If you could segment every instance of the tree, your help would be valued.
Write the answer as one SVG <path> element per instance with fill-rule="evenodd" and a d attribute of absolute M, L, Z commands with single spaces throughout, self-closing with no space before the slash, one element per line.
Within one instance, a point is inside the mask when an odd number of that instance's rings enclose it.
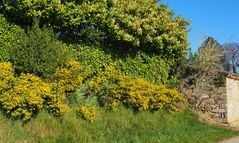
<path fill-rule="evenodd" d="M 237 69 L 239 65 L 239 43 L 227 43 L 222 47 L 224 47 L 226 59 L 226 70 L 234 73 L 237 73 Z"/>
<path fill-rule="evenodd" d="M 46 79 L 52 79 L 58 67 L 66 65 L 69 60 L 71 60 L 71 53 L 65 44 L 57 40 L 52 30 L 46 28 L 42 30 L 39 28 L 37 24 L 35 24 L 32 28 L 27 31 L 27 36 L 22 36 L 21 39 L 15 42 L 14 43 L 10 50 L 10 59 L 12 63 L 13 63 L 16 69 L 17 73 L 32 73 Z"/>
<path fill-rule="evenodd" d="M 120 47 L 131 47 L 139 49 L 145 48 L 149 51 L 156 51 L 162 55 L 162 57 L 173 59 L 178 62 L 185 55 L 188 44 L 187 38 L 188 34 L 187 25 L 188 27 L 189 22 L 179 16 L 175 17 L 173 15 L 173 11 L 167 9 L 166 5 L 158 5 L 159 0 L 79 0 L 30 0 L 6 0 L 7 13 L 6 15 L 11 19 L 22 25 L 27 24 L 27 26 L 32 25 L 34 19 L 39 19 L 41 25 L 51 26 L 56 30 L 61 33 L 60 35 L 64 36 L 76 42 L 86 39 L 92 39 L 89 41 L 99 38 L 104 40 L 106 44 L 115 46 L 115 45 L 120 43 Z M 91 35 L 97 35 L 94 37 Z"/>
<path fill-rule="evenodd" d="M 4 2 L 7 10 L 5 14 L 7 17 L 16 23 L 24 27 L 32 26 L 34 20 L 39 20 L 40 25 L 48 26 L 53 27 L 55 31 L 59 32 L 61 36 L 65 38 L 67 36 L 68 40 L 72 41 L 77 42 L 84 40 L 94 39 L 96 37 L 92 37 L 92 33 L 97 35 L 97 33 L 102 33 L 98 29 L 99 25 L 101 25 L 104 20 L 107 10 L 107 0 L 8 0 Z"/>
<path fill-rule="evenodd" d="M 110 54 L 114 58 L 124 59 L 138 57 L 143 70 L 139 70 L 133 73 L 140 72 L 140 75 L 145 75 L 149 73 L 147 66 L 154 67 L 147 61 L 153 61 L 155 64 L 155 73 L 163 73 L 164 77 L 170 79 L 177 71 L 174 69 L 179 65 L 181 60 L 185 58 L 188 45 L 188 26 L 190 22 L 179 16 L 175 16 L 173 11 L 168 9 L 166 5 L 162 4 L 159 4 L 159 0 L 77 0 L 7 0 L 5 5 L 6 7 L 6 12 L 4 15 L 22 27 L 32 26 L 34 19 L 39 20 L 40 26 L 54 27 L 54 31 L 58 33 L 63 41 L 73 43 L 89 43 L 98 42 L 104 51 Z M 129 65 L 134 67 L 134 61 Z M 154 75 L 161 78 L 162 75 Z"/>
<path fill-rule="evenodd" d="M 10 57 L 9 53 L 10 49 L 13 45 L 14 42 L 19 40 L 21 36 L 24 32 L 25 31 L 18 26 L 7 21 L 5 17 L 4 16 L 0 14 L 0 61 L 8 61 Z"/>
<path fill-rule="evenodd" d="M 224 66 L 225 58 L 224 60 L 224 55 L 223 46 L 222 46 L 212 37 L 208 37 L 202 44 L 199 48 L 198 50 L 197 61 L 197 66 L 202 70 L 213 70 L 211 69 L 218 70 L 223 70 Z"/>
<path fill-rule="evenodd" d="M 202 43 L 197 52 L 194 53 L 193 54 L 189 48 L 187 59 L 182 61 L 181 67 L 180 69 L 182 81 L 184 78 L 187 82 L 188 79 L 192 79 L 196 80 L 199 77 L 203 77 L 208 75 L 208 72 L 218 71 L 219 70 L 223 70 L 223 69 L 225 65 L 225 59 L 223 47 L 212 37 L 207 37 L 205 41 Z"/>

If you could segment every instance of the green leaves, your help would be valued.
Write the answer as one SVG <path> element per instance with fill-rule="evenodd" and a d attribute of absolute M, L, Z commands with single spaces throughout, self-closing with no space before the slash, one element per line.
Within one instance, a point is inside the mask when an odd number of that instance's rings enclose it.
<path fill-rule="evenodd" d="M 71 58 L 71 54 L 66 45 L 57 40 L 53 33 L 53 31 L 49 29 L 45 29 L 41 30 L 36 24 L 31 30 L 28 30 L 27 36 L 23 37 L 21 37 L 21 41 L 15 42 L 15 44 L 11 49 L 11 60 L 14 65 L 19 73 L 23 72 L 32 73 L 33 73 L 44 78 L 52 78 L 53 74 L 54 74 L 56 69 L 60 66 L 62 66 L 68 62 Z"/>
<path fill-rule="evenodd" d="M 126 42 L 130 43 L 133 47 L 143 47 L 160 49 L 164 49 L 171 48 L 180 54 L 186 51 L 177 51 L 177 49 L 182 49 L 186 50 L 187 44 L 187 32 L 188 34 L 187 25 L 189 24 L 187 21 L 180 17 L 173 18 L 172 11 L 168 10 L 166 6 L 162 5 L 158 6 L 155 2 L 155 0 L 146 1 L 144 0 L 114 0 L 115 5 L 109 9 L 109 13 L 105 24 L 108 30 L 109 36 L 117 41 Z"/>
<path fill-rule="evenodd" d="M 188 44 L 187 38 L 188 34 L 188 21 L 179 16 L 175 17 L 173 11 L 168 9 L 166 5 L 159 5 L 157 0 L 73 0 L 7 0 L 6 5 L 7 9 L 6 16 L 15 22 L 25 27 L 32 26 L 34 19 L 38 19 L 41 26 L 53 27 L 54 31 L 57 32 L 62 40 L 68 43 L 78 43 L 89 44 L 96 43 L 102 45 L 99 47 L 104 47 L 103 51 L 107 51 L 113 57 L 121 57 L 121 50 L 130 53 L 128 58 L 117 60 L 121 70 L 126 73 L 136 75 L 140 77 L 144 77 L 154 82 L 160 82 L 169 77 L 170 70 L 174 67 L 178 65 L 181 59 L 185 58 L 186 51 Z M 112 63 L 111 59 L 107 57 L 104 52 L 102 56 L 96 51 L 96 57 L 91 57 L 95 54 L 80 54 L 80 59 L 101 59 L 96 64 L 88 63 L 87 61 L 81 60 L 83 64 L 88 66 L 92 71 L 98 73 L 97 69 L 101 70 L 110 63 Z M 151 64 L 141 64 L 141 60 L 140 57 L 144 60 L 149 57 L 148 62 Z M 163 79 L 156 79 L 152 77 L 158 75 L 158 74 L 163 75 Z M 139 64 L 135 71 L 130 70 L 129 68 L 135 68 L 135 64 Z M 155 71 L 153 74 L 147 74 L 153 71 Z M 139 63 L 134 63 L 134 61 L 140 61 Z M 94 62 L 99 60 L 89 60 Z M 137 55 L 136 58 L 132 56 Z M 135 53 L 141 53 L 138 55 Z M 104 63 L 105 59 L 106 66 Z M 88 49 L 83 49 L 83 51 Z"/>
<path fill-rule="evenodd" d="M 131 51 L 135 54 L 130 54 L 126 51 L 116 51 L 116 49 L 108 50 L 109 47 L 89 46 L 83 45 L 85 46 L 74 46 L 77 53 L 77 59 L 81 62 L 84 67 L 84 74 L 83 72 L 84 78 L 90 78 L 98 75 L 105 74 L 107 67 L 112 66 L 119 72 L 124 75 L 138 78 L 142 78 L 153 83 L 160 83 L 167 84 L 172 83 L 171 78 L 170 71 L 175 64 L 173 60 L 165 60 L 161 57 L 157 55 L 150 55 L 143 52 L 138 51 Z M 116 53 L 116 57 L 112 56 Z"/>
<path fill-rule="evenodd" d="M 173 11 L 167 9 L 166 5 L 158 5 L 156 0 L 93 0 L 83 0 L 79 1 L 73 0 L 53 0 L 49 1 L 45 0 L 16 0 L 14 1 L 6 1 L 7 5 L 8 13 L 10 13 L 14 16 L 13 20 L 21 23 L 21 21 L 28 22 L 27 25 L 30 25 L 36 18 L 40 20 L 40 24 L 49 26 L 50 25 L 62 33 L 64 39 L 68 41 L 80 42 L 89 40 L 90 42 L 105 39 L 106 44 L 112 45 L 142 48 L 152 48 L 156 49 L 162 53 L 167 53 L 168 57 L 177 59 L 185 55 L 187 45 L 188 45 L 187 39 L 188 31 L 187 26 L 189 22 L 179 16 L 174 18 Z"/>
<path fill-rule="evenodd" d="M 10 23 L 1 15 L 0 16 L 0 61 L 8 61 L 10 57 L 9 56 L 9 52 L 10 48 L 14 45 L 12 43 L 18 40 L 19 40 L 20 36 L 19 35 L 24 32 L 21 28 L 15 25 Z"/>

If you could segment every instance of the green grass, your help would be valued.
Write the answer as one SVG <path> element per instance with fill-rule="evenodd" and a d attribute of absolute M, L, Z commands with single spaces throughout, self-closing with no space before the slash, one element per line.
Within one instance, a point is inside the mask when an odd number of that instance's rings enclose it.
<path fill-rule="evenodd" d="M 20 121 L 15 121 L 8 118 L 1 114 L 0 115 L 0 143 L 37 143 L 35 142 L 44 143 L 171 143 L 207 143 L 216 142 L 220 140 L 234 136 L 239 134 L 238 132 L 207 125 L 206 123 L 201 123 L 195 113 L 190 110 L 184 112 L 170 113 L 163 111 L 153 113 L 149 112 L 135 113 L 131 110 L 121 108 L 115 112 L 110 112 L 102 108 L 98 108 L 98 117 L 96 121 L 92 123 L 83 120 L 77 117 L 74 110 L 71 111 L 61 118 L 55 118 L 46 112 L 42 112 L 28 123 L 24 124 Z"/>

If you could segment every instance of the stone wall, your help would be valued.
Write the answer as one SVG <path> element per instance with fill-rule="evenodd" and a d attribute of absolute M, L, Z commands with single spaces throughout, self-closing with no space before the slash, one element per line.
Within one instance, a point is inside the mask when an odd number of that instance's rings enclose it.
<path fill-rule="evenodd" d="M 224 87 L 218 87 L 214 89 L 205 91 L 202 91 L 202 94 L 197 99 L 195 107 L 198 111 L 202 111 L 202 112 L 206 113 L 216 120 L 221 123 L 226 123 L 227 121 L 227 100 L 226 91 L 226 87 L 222 86 Z"/>
<path fill-rule="evenodd" d="M 195 109 L 201 113 L 205 113 L 208 115 L 218 123 L 228 124 L 231 126 L 235 126 L 239 127 L 239 75 L 237 74 L 233 74 L 225 72 L 218 72 L 218 74 L 209 74 L 211 73 L 201 74 L 202 75 L 196 77 L 191 81 L 188 82 L 191 84 L 185 83 L 182 89 L 182 93 L 184 93 L 189 102 Z M 220 76 L 224 77 L 221 83 L 223 84 L 215 84 L 215 77 L 219 77 Z"/>
<path fill-rule="evenodd" d="M 227 121 L 227 116 L 226 112 L 227 108 L 227 93 L 226 82 L 223 82 L 223 84 L 217 85 L 215 83 L 215 77 L 219 75 L 215 74 L 211 74 L 213 75 L 205 74 L 197 77 L 193 79 L 193 84 L 184 84 L 187 86 L 184 86 L 182 92 L 185 93 L 186 97 L 191 105 L 198 111 L 205 113 L 218 122 L 222 123 L 226 123 Z"/>

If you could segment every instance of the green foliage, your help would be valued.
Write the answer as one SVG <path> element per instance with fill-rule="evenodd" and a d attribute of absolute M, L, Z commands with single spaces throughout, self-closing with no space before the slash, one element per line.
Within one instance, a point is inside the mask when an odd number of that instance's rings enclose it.
<path fill-rule="evenodd" d="M 177 61 L 184 57 L 188 44 L 187 39 L 188 31 L 187 26 L 189 22 L 179 16 L 174 18 L 173 11 L 167 9 L 166 5 L 158 5 L 158 1 L 152 0 L 144 1 L 146 0 L 115 0 L 105 1 L 107 0 L 82 1 L 68 0 L 64 1 L 58 0 L 48 1 L 36 0 L 32 1 L 26 0 L 16 0 L 14 1 L 6 1 L 7 13 L 12 16 L 10 18 L 19 23 L 23 24 L 22 21 L 28 26 L 32 24 L 34 19 L 39 19 L 41 24 L 53 27 L 60 32 L 62 36 L 71 41 L 78 42 L 85 39 L 89 39 L 91 41 L 95 41 L 98 39 L 104 39 L 105 44 L 110 45 L 114 45 L 117 47 L 127 47 L 145 48 L 149 51 L 153 49 L 155 50 L 163 56 Z"/>
<path fill-rule="evenodd" d="M 186 27 L 189 23 L 181 17 L 173 18 L 173 11 L 168 10 L 165 5 L 158 5 L 156 0 L 147 0 L 149 1 L 141 0 L 113 0 L 113 6 L 109 9 L 109 13 L 105 25 L 106 25 L 106 29 L 109 35 L 108 38 L 118 41 L 121 43 L 127 43 L 136 47 L 151 49 L 153 48 L 160 52 L 161 52 L 162 56 L 173 58 L 176 60 L 184 56 L 188 44 L 187 41 L 187 37 L 188 31 Z M 168 54 L 162 54 L 166 52 Z"/>
<path fill-rule="evenodd" d="M 179 16 L 174 16 L 173 10 L 168 10 L 167 5 L 160 4 L 155 0 L 151 0 L 147 1 L 143 0 L 92 0 L 85 1 L 67 0 L 62 1 L 60 0 L 47 1 L 37 0 L 32 1 L 26 0 L 17 0 L 13 1 L 6 1 L 6 15 L 12 15 L 12 17 L 7 17 L 18 23 L 27 26 L 32 25 L 34 19 L 39 20 L 40 25 L 51 26 L 58 32 L 60 36 L 64 41 L 77 43 L 81 42 L 84 44 L 88 43 L 102 42 L 100 47 L 90 47 L 84 46 L 75 49 L 79 52 L 78 59 L 86 68 L 83 75 L 88 78 L 103 71 L 110 63 L 115 65 L 116 69 L 127 75 L 136 77 L 143 78 L 153 83 L 163 83 L 167 84 L 172 83 L 171 79 L 175 79 L 171 73 L 175 74 L 176 70 L 173 71 L 179 64 L 181 60 L 185 58 L 186 49 L 188 45 L 187 39 L 188 31 L 187 27 L 189 22 Z M 50 69 L 46 71 L 40 70 L 38 75 L 52 73 Z M 29 65 L 27 71 L 38 70 Z M 174 80 L 173 84 L 178 83 Z M 49 67 L 56 67 L 54 66 L 46 66 Z"/>
<path fill-rule="evenodd" d="M 172 68 L 174 64 L 173 59 L 172 61 L 168 60 L 164 60 L 164 59 L 157 55 L 151 55 L 146 53 L 142 51 L 132 51 L 132 52 L 120 50 L 112 49 L 110 51 L 108 47 L 98 46 L 93 46 L 79 45 L 74 47 L 77 54 L 77 58 L 82 64 L 84 66 L 83 73 L 82 72 L 84 78 L 90 78 L 101 74 L 105 72 L 106 68 L 113 65 L 115 69 L 125 75 L 139 78 L 143 78 L 152 83 L 160 83 L 167 84 L 171 86 L 177 82 L 170 74 Z"/>
<path fill-rule="evenodd" d="M 75 47 L 74 45 L 77 60 L 84 66 L 84 69 L 82 74 L 86 79 L 86 77 L 90 77 L 96 74 L 96 75 L 101 73 L 104 72 L 105 68 L 109 66 L 109 65 L 113 63 L 113 58 L 112 60 L 111 55 L 104 51 L 101 47 L 92 45 L 91 46 L 83 45 L 76 45 Z"/>
<path fill-rule="evenodd" d="M 24 34 L 24 30 L 22 29 L 18 26 L 7 21 L 5 17 L 4 16 L 0 14 L 0 61 L 8 61 L 10 57 L 9 53 L 10 49 L 11 48 L 13 47 L 13 43 L 16 41 L 20 40 L 21 37 L 20 36 L 23 32 Z"/>
<path fill-rule="evenodd" d="M 62 32 L 64 38 L 66 35 L 69 40 L 76 42 L 80 41 L 84 39 L 92 40 L 102 33 L 94 26 L 101 24 L 105 16 L 107 5 L 107 1 L 103 0 L 86 1 L 84 0 L 79 1 L 73 0 L 53 0 L 49 1 L 45 0 L 36 0 L 32 1 L 26 0 L 16 0 L 12 1 L 5 1 L 7 9 L 6 13 L 11 16 L 10 18 L 15 21 L 21 25 L 27 26 L 32 25 L 34 19 L 39 19 L 41 25 L 51 26 L 55 29 Z"/>
<path fill-rule="evenodd" d="M 135 56 L 130 56 L 129 54 L 126 58 L 117 60 L 116 65 L 116 69 L 120 71 L 124 74 L 128 76 L 132 76 L 134 77 L 146 79 L 146 80 L 151 82 L 152 83 L 162 83 L 166 84 L 169 82 L 170 78 L 169 71 L 170 73 L 171 65 L 172 65 L 170 61 L 166 61 L 164 60 L 160 57 L 156 55 L 152 56 L 142 52 L 137 52 Z"/>
<path fill-rule="evenodd" d="M 59 41 L 57 39 L 54 35 L 52 30 L 48 29 L 45 29 L 41 30 L 35 23 L 35 26 L 31 29 L 29 29 L 26 37 L 21 37 L 20 41 L 16 41 L 14 45 L 11 49 L 11 60 L 14 65 L 15 66 L 18 73 L 24 72 L 28 73 L 32 73 L 44 78 L 52 78 L 55 71 L 59 66 L 62 66 L 68 62 L 71 58 L 72 57 L 70 52 L 67 46 Z"/>

